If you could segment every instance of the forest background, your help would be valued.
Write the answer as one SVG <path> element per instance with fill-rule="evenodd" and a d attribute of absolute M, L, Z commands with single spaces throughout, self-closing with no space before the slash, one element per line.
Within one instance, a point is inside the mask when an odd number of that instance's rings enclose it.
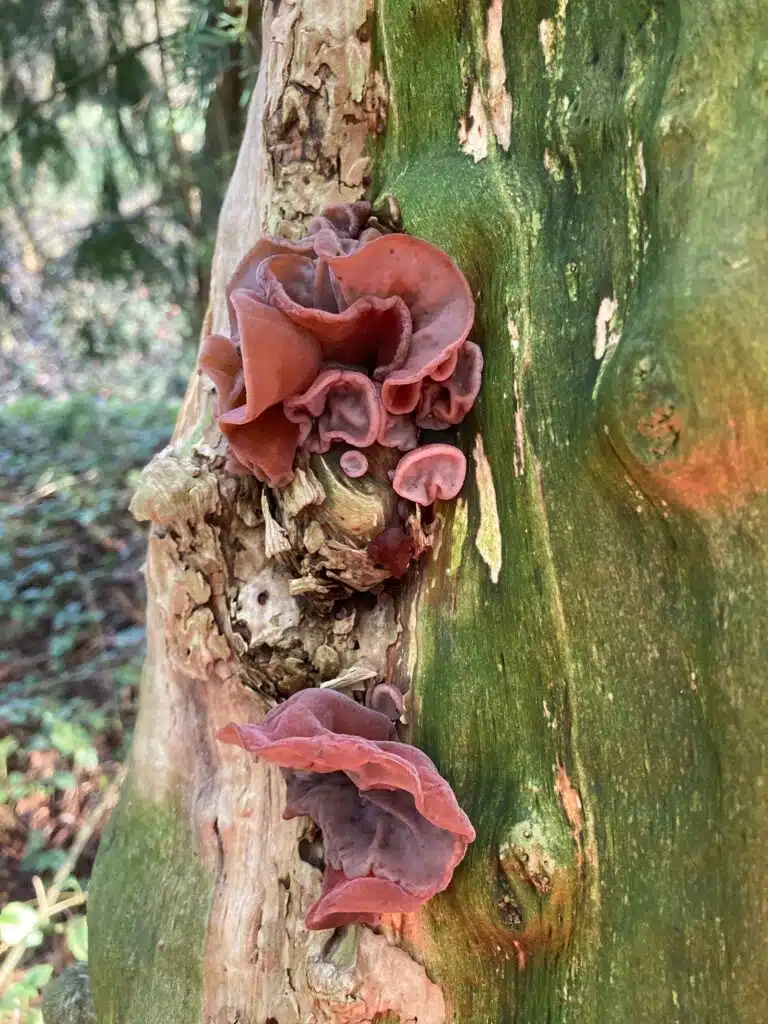
<path fill-rule="evenodd" d="M 0 27 L 0 1022 L 40 1022 L 40 991 L 52 976 L 87 955 L 86 907 L 88 879 L 103 822 L 115 800 L 133 724 L 144 648 L 143 529 L 133 522 L 127 508 L 138 471 L 169 437 L 191 367 L 208 292 L 208 273 L 219 207 L 236 155 L 258 59 L 258 5 L 206 0 L 6 0 Z"/>

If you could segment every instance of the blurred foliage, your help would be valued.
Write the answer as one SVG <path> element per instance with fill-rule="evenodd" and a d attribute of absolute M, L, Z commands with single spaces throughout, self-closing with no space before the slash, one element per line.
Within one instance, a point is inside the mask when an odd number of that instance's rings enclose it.
<path fill-rule="evenodd" d="M 127 753 L 144 650 L 144 593 L 141 572 L 146 536 L 126 511 L 138 472 L 167 441 L 194 361 L 194 343 L 207 300 L 208 276 L 219 206 L 236 155 L 258 58 L 259 3 L 236 0 L 6 0 L 0 22 L 0 637 L 0 1022 L 40 1023 L 40 991 L 50 978 L 87 955 L 86 896 L 99 830 L 90 836 L 88 823 Z M 50 915 L 45 894 L 56 890 L 57 871 L 67 875 Z"/>
<path fill-rule="evenodd" d="M 23 943 L 25 958 L 0 996 L 0 1021 L 40 1022 L 39 993 L 54 972 L 87 955 L 87 927 L 82 905 L 97 838 L 93 838 L 63 888 L 73 907 L 49 919 L 38 915 L 39 893 L 62 866 L 81 826 L 125 755 L 135 712 L 139 673 L 144 651 L 144 595 L 140 569 L 146 541 L 145 532 L 131 518 L 127 507 L 141 467 L 167 442 L 179 405 L 157 381 L 154 395 L 140 376 L 137 385 L 146 400 L 104 399 L 87 391 L 59 402 L 28 396 L 0 408 L 0 634 L 5 639 L 0 657 L 0 879 L 0 961 L 18 943 Z"/>
<path fill-rule="evenodd" d="M 187 338 L 194 339 L 207 298 L 207 280 L 217 212 L 238 146 L 257 58 L 258 4 L 223 0 L 40 0 L 6 0 L 0 25 L 0 285 L 0 297 L 11 317 L 0 335 L 0 344 L 11 361 L 26 361 L 13 348 L 19 334 L 55 329 L 57 347 L 77 347 L 81 356 L 102 358 L 122 353 L 134 340 L 106 317 L 82 284 L 101 282 L 100 292 L 145 286 L 156 306 L 179 305 Z"/>
<path fill-rule="evenodd" d="M 86 394 L 53 403 L 31 396 L 0 409 L 0 632 L 6 640 L 0 658 L 0 677 L 4 685 L 0 722 L 28 732 L 27 748 L 55 749 L 76 767 L 96 768 L 98 757 L 88 744 L 89 733 L 103 734 L 110 725 L 104 697 L 136 682 L 135 656 L 143 646 L 143 596 L 135 573 L 145 548 L 145 533 L 130 517 L 127 506 L 138 471 L 167 440 L 178 404 L 165 398 L 148 403 L 96 400 Z M 14 772 L 9 772 L 5 783 L 14 785 Z"/>

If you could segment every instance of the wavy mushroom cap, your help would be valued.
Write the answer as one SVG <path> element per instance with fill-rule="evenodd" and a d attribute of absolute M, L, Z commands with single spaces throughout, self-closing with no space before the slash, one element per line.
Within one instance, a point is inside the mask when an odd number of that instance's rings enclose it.
<path fill-rule="evenodd" d="M 333 690 L 312 689 L 299 692 L 269 713 L 261 725 L 229 725 L 218 733 L 219 740 L 235 744 L 286 769 L 287 795 L 285 818 L 307 813 L 322 829 L 326 848 L 326 872 L 322 895 L 309 911 L 306 925 L 311 928 L 334 927 L 334 922 L 359 921 L 374 923 L 382 912 L 412 910 L 448 885 L 475 832 L 450 787 L 424 752 L 394 739 L 393 723 L 385 716 Z"/>
<path fill-rule="evenodd" d="M 404 710 L 404 697 L 402 692 L 393 684 L 386 682 L 380 682 L 370 688 L 366 696 L 366 705 L 374 710 L 386 715 L 392 721 L 398 721 Z"/>
<path fill-rule="evenodd" d="M 366 227 L 370 203 L 331 205 L 309 223 L 309 235 L 296 241 L 267 236 L 259 240 L 237 267 L 226 291 L 232 339 L 212 334 L 203 344 L 199 365 L 216 383 L 218 423 L 229 440 L 228 465 L 234 472 L 249 471 L 273 487 L 290 483 L 297 447 L 323 453 L 339 440 L 361 449 L 376 444 L 413 454 L 397 468 L 395 491 L 424 505 L 461 488 L 463 456 L 458 452 L 438 458 L 434 446 L 417 450 L 419 428 L 441 429 L 464 419 L 479 391 L 483 360 L 481 350 L 466 338 L 474 317 L 474 301 L 466 279 L 447 254 L 424 241 L 403 234 L 383 234 L 376 226 Z M 362 473 L 363 456 L 348 456 L 345 461 L 352 473 Z"/>
<path fill-rule="evenodd" d="M 227 292 L 228 298 L 237 288 L 258 292 L 259 266 L 267 258 L 278 255 L 290 255 L 317 256 L 349 252 L 363 244 L 363 239 L 357 239 L 370 213 L 370 203 L 361 201 L 351 204 L 341 203 L 328 206 L 319 217 L 313 217 L 309 222 L 307 236 L 297 240 L 292 240 L 278 236 L 262 236 L 239 262 L 228 285 Z"/>
<path fill-rule="evenodd" d="M 425 241 L 401 234 L 384 236 L 374 240 L 348 256 L 329 258 L 328 262 L 344 300 L 350 304 L 364 296 L 388 297 L 400 296 L 409 310 L 413 327 L 413 335 L 406 360 L 400 367 L 391 369 L 383 380 L 382 398 L 385 408 L 393 414 L 412 413 L 419 401 L 422 381 L 429 375 L 438 380 L 450 376 L 456 364 L 456 355 L 467 336 L 474 318 L 474 301 L 467 281 L 448 255 Z"/>
<path fill-rule="evenodd" d="M 459 350 L 455 368 L 449 377 L 440 381 L 433 379 L 425 380 L 414 418 L 415 424 L 419 427 L 427 429 L 440 430 L 463 421 L 475 402 L 481 386 L 483 363 L 482 350 L 475 344 L 467 339 Z"/>
<path fill-rule="evenodd" d="M 403 456 L 396 468 L 393 479 L 393 488 L 398 495 L 423 506 L 431 505 L 437 500 L 449 500 L 455 498 L 462 488 L 466 474 L 466 459 L 463 453 L 456 447 L 444 444 L 431 444 L 419 447 Z"/>
<path fill-rule="evenodd" d="M 425 901 L 410 894 L 399 884 L 371 876 L 349 879 L 340 871 L 326 866 L 320 898 L 310 907 L 305 920 L 306 927 L 311 930 L 331 929 L 354 923 L 376 925 L 384 913 L 415 913 Z"/>
<path fill-rule="evenodd" d="M 295 325 L 278 311 L 254 299 L 248 291 L 234 291 L 230 298 L 241 343 L 239 349 L 231 340 L 219 335 L 210 335 L 203 342 L 198 365 L 213 379 L 217 392 L 217 408 L 219 425 L 228 438 L 231 451 L 238 464 L 274 486 L 282 486 L 292 479 L 294 461 L 299 440 L 299 428 L 285 416 L 281 403 L 284 398 L 304 389 L 316 376 L 320 366 L 320 351 L 312 336 Z"/>
<path fill-rule="evenodd" d="M 267 409 L 302 390 L 315 378 L 320 367 L 320 351 L 315 339 L 307 332 L 298 327 L 277 310 L 261 303 L 245 291 L 236 291 L 230 296 L 237 319 L 244 378 L 245 404 L 220 414 L 220 423 L 223 429 L 252 421 Z"/>
<path fill-rule="evenodd" d="M 412 326 L 408 309 L 398 296 L 386 298 L 367 297 L 360 299 L 342 312 L 334 313 L 317 308 L 301 308 L 277 298 L 277 303 L 294 322 L 312 332 L 318 340 L 324 360 L 372 368 L 375 376 L 394 370 L 405 362 L 411 344 Z"/>
<path fill-rule="evenodd" d="M 334 441 L 343 441 L 360 448 L 368 447 L 376 441 L 380 425 L 380 408 L 374 384 L 365 374 L 353 370 L 329 369 L 320 373 L 306 391 L 285 400 L 283 406 L 287 418 L 298 425 L 300 442 L 308 451 L 327 452 Z"/>
<path fill-rule="evenodd" d="M 407 451 L 411 450 L 417 446 L 419 431 L 413 416 L 408 414 L 394 415 L 386 410 L 381 401 L 381 384 L 377 384 L 377 392 L 379 396 L 380 412 L 380 426 L 377 438 L 377 443 L 382 446 Z"/>
<path fill-rule="evenodd" d="M 359 201 L 352 203 L 338 203 L 327 206 L 319 217 L 313 217 L 309 223 L 309 233 L 313 234 L 323 229 L 330 229 L 340 237 L 351 239 L 357 239 L 371 214 L 371 204 L 367 201 Z"/>

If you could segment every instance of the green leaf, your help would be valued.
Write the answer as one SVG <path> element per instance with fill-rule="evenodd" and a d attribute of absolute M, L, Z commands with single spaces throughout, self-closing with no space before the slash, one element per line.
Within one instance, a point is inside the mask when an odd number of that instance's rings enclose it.
<path fill-rule="evenodd" d="M 82 768 L 92 770 L 98 767 L 99 761 L 98 753 L 94 747 L 90 744 L 86 747 L 79 748 L 75 753 L 74 758 L 75 765 Z"/>
<path fill-rule="evenodd" d="M 68 632 L 51 637 L 49 644 L 49 648 L 52 658 L 59 658 L 73 650 L 77 643 L 79 635 L 75 632 Z"/>
<path fill-rule="evenodd" d="M 42 939 L 42 935 L 37 928 L 38 919 L 36 910 L 32 906 L 18 902 L 13 902 L 6 905 L 0 912 L 0 939 L 4 944 L 11 945 L 24 941 L 27 946 L 38 945 Z M 35 940 L 39 934 L 39 941 Z"/>
<path fill-rule="evenodd" d="M 39 991 L 48 983 L 53 973 L 53 965 L 45 963 L 33 965 L 24 972 L 23 981 Z"/>
<path fill-rule="evenodd" d="M 56 789 L 61 790 L 66 792 L 75 788 L 77 784 L 75 776 L 70 772 L 54 772 L 53 781 Z"/>
<path fill-rule="evenodd" d="M 47 848 L 47 838 L 44 831 L 34 829 L 29 832 L 20 866 L 23 871 L 41 874 L 57 870 L 67 857 L 63 850 Z"/>
<path fill-rule="evenodd" d="M 72 756 L 82 749 L 91 746 L 89 737 L 85 730 L 70 722 L 47 714 L 46 719 L 47 729 L 51 744 L 64 756 Z"/>
<path fill-rule="evenodd" d="M 78 960 L 83 961 L 87 960 L 88 952 L 88 941 L 87 920 L 85 915 L 80 915 L 71 919 L 67 922 L 66 929 L 66 938 L 68 947 L 73 956 Z"/>

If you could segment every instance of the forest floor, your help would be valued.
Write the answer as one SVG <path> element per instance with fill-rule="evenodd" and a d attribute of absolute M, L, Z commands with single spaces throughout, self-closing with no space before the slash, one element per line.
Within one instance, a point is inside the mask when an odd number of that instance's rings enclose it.
<path fill-rule="evenodd" d="M 136 711 L 139 675 L 144 651 L 144 594 L 141 570 L 147 536 L 127 511 L 140 468 L 167 442 L 179 404 L 177 386 L 160 386 L 189 371 L 192 355 L 173 346 L 128 373 L 112 371 L 113 386 L 106 387 L 110 366 L 81 363 L 79 381 L 72 365 L 67 370 L 67 387 L 31 386 L 0 375 L 0 769 L 0 1023 L 38 1024 L 40 991 L 51 976 L 87 954 L 86 904 L 88 880 L 103 824 L 114 801 Z M 50 358 L 40 359 L 50 377 Z"/>
<path fill-rule="evenodd" d="M 143 564 L 147 531 L 132 520 L 127 508 L 141 468 L 167 443 L 195 357 L 197 264 L 206 243 L 178 212 L 175 129 L 188 162 L 205 135 L 204 106 L 194 89 L 203 59 L 217 69 L 228 40 L 194 30 L 185 48 L 169 57 L 181 84 L 172 98 L 157 58 L 150 53 L 93 77 L 98 89 L 50 87 L 54 103 L 32 104 L 26 133 L 14 132 L 16 109 L 10 101 L 0 117 L 4 143 L 0 157 L 0 665 L 0 1024 L 41 1024 L 40 993 L 49 979 L 74 961 L 87 958 L 87 888 L 99 838 L 116 797 L 137 708 L 139 676 L 145 648 Z M 3 88 L 13 100 L 15 84 L 32 80 L 42 97 L 51 83 L 35 79 L 38 55 L 45 77 L 50 73 L 45 54 L 28 53 L 16 38 L 3 68 Z M 193 15 L 188 5 L 162 4 L 166 25 L 184 26 Z M 75 55 L 57 29 L 50 46 L 70 75 Z M 109 83 L 118 91 L 140 87 L 141 102 L 118 100 Z M 119 49 L 112 21 L 94 30 Z M 132 12 L 139 21 L 158 7 L 140 2 Z M 88 68 L 95 57 L 78 51 L 76 65 Z M 109 4 L 95 4 L 92 18 L 104 17 Z"/>

